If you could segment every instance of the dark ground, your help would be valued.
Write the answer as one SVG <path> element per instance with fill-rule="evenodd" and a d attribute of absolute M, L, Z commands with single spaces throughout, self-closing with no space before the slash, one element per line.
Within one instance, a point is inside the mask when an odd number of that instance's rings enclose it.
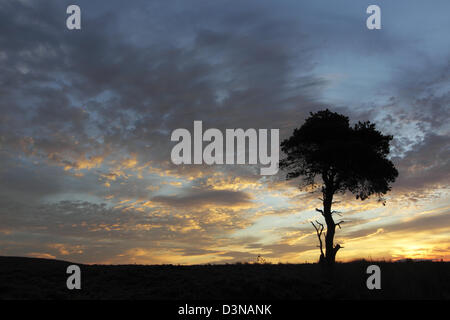
<path fill-rule="evenodd" d="M 241 264 L 184 266 L 162 265 L 158 266 L 130 265 L 81 265 L 81 290 L 67 290 L 66 285 L 66 267 L 73 263 L 54 260 L 14 257 L 0 257 L 0 299 L 159 299 L 163 300 L 228 299 L 281 299 L 286 300 L 309 299 L 443 299 L 450 300 L 450 262 L 403 262 L 399 263 L 362 261 L 337 264 L 331 273 L 321 266 L 314 264 Z M 381 269 L 381 290 L 368 290 L 366 286 L 366 267 L 371 264 L 377 264 Z"/>

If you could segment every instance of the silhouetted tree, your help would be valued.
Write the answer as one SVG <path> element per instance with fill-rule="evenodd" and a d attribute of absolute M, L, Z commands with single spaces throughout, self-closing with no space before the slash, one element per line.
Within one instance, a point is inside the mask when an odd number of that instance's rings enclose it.
<path fill-rule="evenodd" d="M 323 209 L 315 209 L 323 215 L 326 224 L 325 243 L 325 254 L 323 253 L 321 236 L 324 227 L 320 222 L 312 223 L 316 230 L 319 240 L 321 255 L 319 261 L 334 265 L 336 253 L 342 246 L 333 244 L 336 226 L 340 226 L 343 221 L 335 223 L 332 215 L 338 212 L 331 210 L 333 202 L 333 197 L 336 193 L 349 191 L 355 195 L 357 199 L 364 200 L 374 194 L 378 195 L 379 201 L 386 202 L 381 196 L 391 189 L 390 184 L 398 177 L 398 172 L 391 161 L 387 157 L 390 151 L 389 144 L 393 137 L 389 135 L 384 135 L 379 131 L 375 129 L 375 124 L 368 122 L 359 122 L 351 127 L 347 116 L 332 112 L 327 109 L 310 114 L 302 126 L 294 130 L 293 135 L 281 143 L 281 148 L 286 157 L 280 161 L 280 168 L 287 171 L 287 179 L 303 176 L 303 187 L 308 186 L 320 188 L 322 195 Z"/>

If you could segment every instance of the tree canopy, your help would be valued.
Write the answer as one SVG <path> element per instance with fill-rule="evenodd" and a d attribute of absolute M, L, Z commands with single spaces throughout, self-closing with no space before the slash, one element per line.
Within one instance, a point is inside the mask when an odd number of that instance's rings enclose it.
<path fill-rule="evenodd" d="M 353 127 L 349 125 L 349 117 L 327 110 L 312 113 L 300 128 L 295 129 L 291 137 L 281 142 L 281 149 L 288 156 L 280 161 L 280 168 L 288 171 L 286 178 L 290 179 L 302 176 L 306 185 L 312 185 L 318 183 L 316 179 L 319 175 L 327 187 L 332 189 L 332 193 L 350 191 L 358 198 L 363 200 L 374 194 L 380 197 L 391 189 L 390 184 L 395 181 L 398 173 L 392 162 L 388 159 L 390 141 L 394 138 L 390 135 L 384 135 L 376 129 L 374 124 L 369 121 L 356 123 Z"/>

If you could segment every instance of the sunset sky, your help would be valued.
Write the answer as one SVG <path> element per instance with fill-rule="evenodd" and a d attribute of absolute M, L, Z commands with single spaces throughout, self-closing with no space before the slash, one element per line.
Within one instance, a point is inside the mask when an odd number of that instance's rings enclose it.
<path fill-rule="evenodd" d="M 253 262 L 259 254 L 270 262 L 314 262 L 318 260 L 317 236 L 309 221 L 323 218 L 314 210 L 321 207 L 320 194 L 298 190 L 299 180 L 285 180 L 285 171 L 273 176 L 261 176 L 256 165 L 172 165 L 170 133 L 179 127 L 192 130 L 194 120 L 202 120 L 204 128 L 279 128 L 281 140 L 289 136 L 295 127 L 300 127 L 309 113 L 327 108 L 349 116 L 351 122 L 370 120 L 385 134 L 394 135 L 390 157 L 400 173 L 383 207 L 375 198 L 361 202 L 350 194 L 339 195 L 334 209 L 342 212 L 343 227 L 336 232 L 336 242 L 342 245 L 336 260 L 421 258 L 450 260 L 450 18 L 450 1 L 418 1 L 273 1 L 257 0 L 95 1 L 0 0 L 0 255 L 54 258 L 83 263 L 183 264 Z M 381 6 L 382 30 L 366 29 L 366 8 L 373 3 Z M 81 30 L 66 29 L 66 7 L 72 3 L 81 6 Z"/>

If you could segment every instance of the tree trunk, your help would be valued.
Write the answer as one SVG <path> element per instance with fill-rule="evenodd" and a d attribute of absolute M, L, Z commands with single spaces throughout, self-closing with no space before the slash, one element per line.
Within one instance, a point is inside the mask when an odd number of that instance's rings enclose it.
<path fill-rule="evenodd" d="M 326 187 L 323 193 L 323 214 L 327 227 L 325 238 L 325 262 L 329 265 L 333 265 L 335 262 L 336 253 L 340 248 L 340 245 L 334 246 L 334 238 L 336 225 L 332 217 L 331 206 L 332 206 L 333 196 L 332 188 Z"/>

